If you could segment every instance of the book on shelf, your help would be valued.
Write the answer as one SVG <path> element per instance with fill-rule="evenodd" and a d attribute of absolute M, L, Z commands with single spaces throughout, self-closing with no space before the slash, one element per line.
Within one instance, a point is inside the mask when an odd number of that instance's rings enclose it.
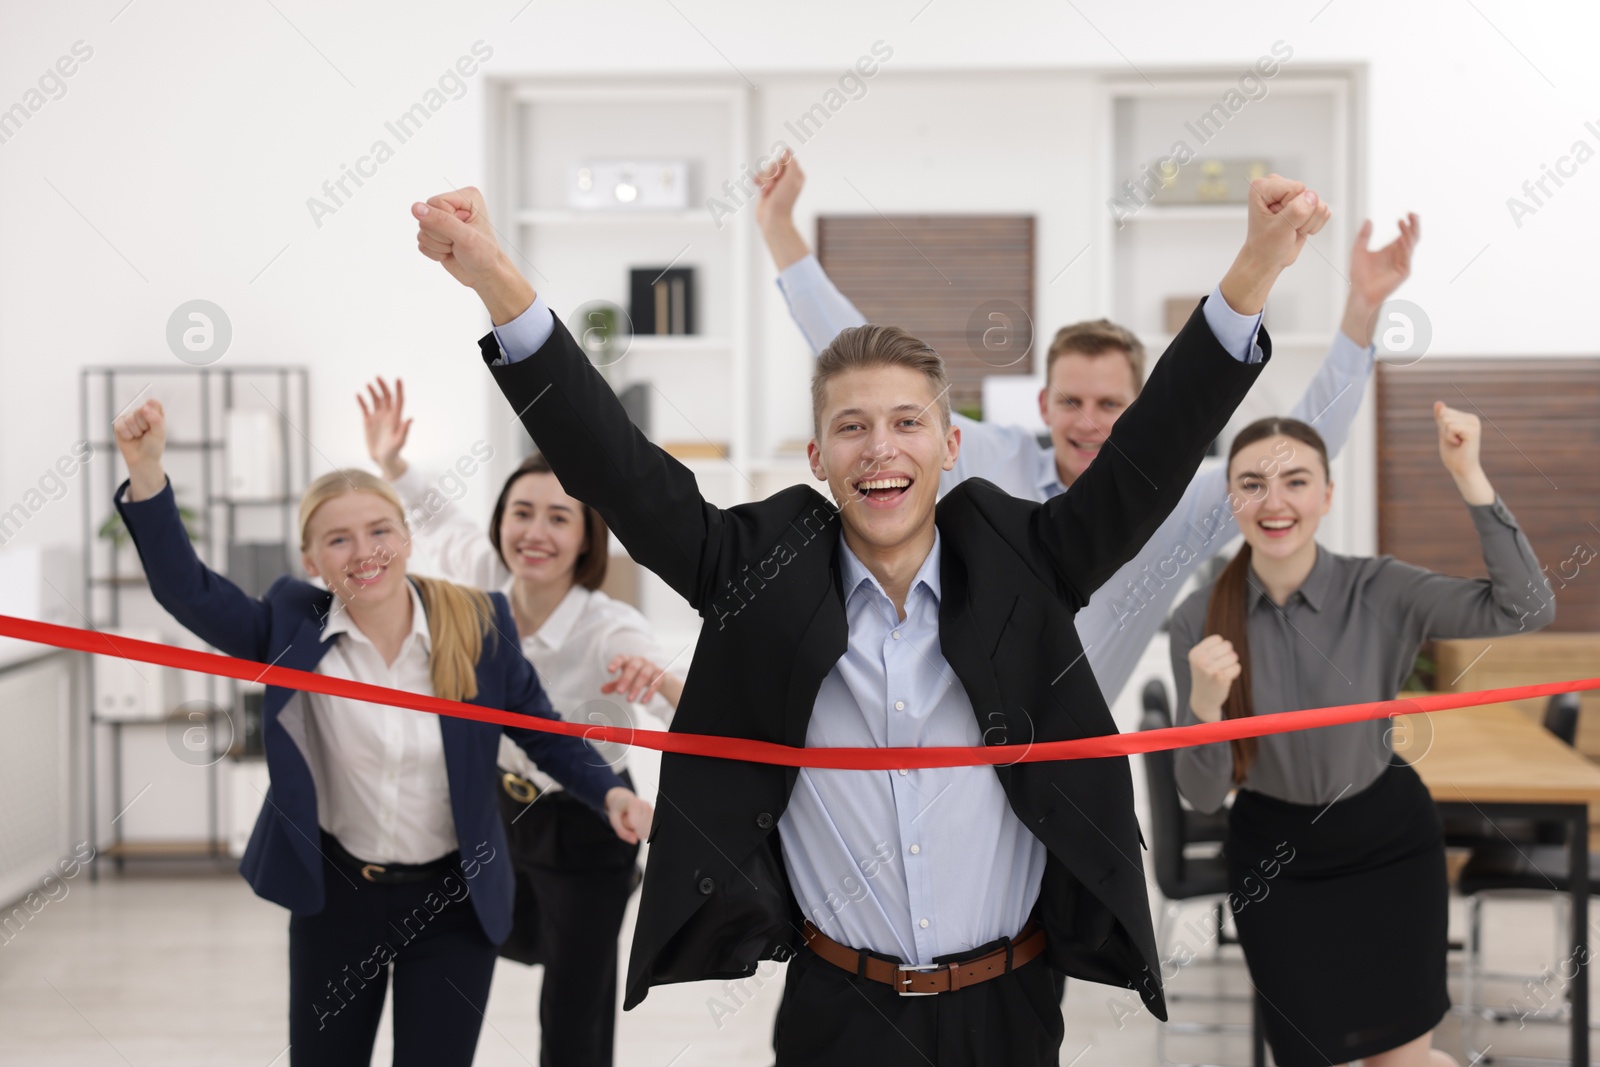
<path fill-rule="evenodd" d="M 667 268 L 635 268 L 630 271 L 630 315 L 634 336 L 651 336 L 691 335 L 696 332 L 694 305 L 694 267 Z"/>

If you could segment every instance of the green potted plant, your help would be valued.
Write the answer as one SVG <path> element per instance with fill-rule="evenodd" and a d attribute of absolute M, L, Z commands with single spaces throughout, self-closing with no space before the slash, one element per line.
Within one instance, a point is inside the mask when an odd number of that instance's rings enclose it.
<path fill-rule="evenodd" d="M 132 544 L 131 537 L 123 521 L 120 511 L 113 508 L 96 532 L 97 538 L 111 543 L 116 574 L 134 577 L 142 575 L 142 568 Z M 197 531 L 200 516 L 195 509 L 179 504 L 179 515 L 191 542 L 198 542 L 202 537 Z"/>

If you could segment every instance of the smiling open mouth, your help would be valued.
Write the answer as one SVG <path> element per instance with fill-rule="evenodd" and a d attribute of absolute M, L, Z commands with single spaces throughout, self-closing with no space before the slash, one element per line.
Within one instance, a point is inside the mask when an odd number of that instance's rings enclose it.
<path fill-rule="evenodd" d="M 865 498 L 878 502 L 890 502 L 899 499 L 908 492 L 913 480 L 905 477 L 866 478 L 854 483 L 855 490 Z"/>
<path fill-rule="evenodd" d="M 367 562 L 362 566 L 347 571 L 347 576 L 354 584 L 363 586 L 373 584 L 381 578 L 386 567 L 375 562 Z"/>
<path fill-rule="evenodd" d="M 1266 534 L 1271 537 L 1283 537 L 1297 525 L 1297 520 L 1289 518 L 1281 518 L 1279 519 L 1262 519 L 1257 522 L 1258 527 Z"/>

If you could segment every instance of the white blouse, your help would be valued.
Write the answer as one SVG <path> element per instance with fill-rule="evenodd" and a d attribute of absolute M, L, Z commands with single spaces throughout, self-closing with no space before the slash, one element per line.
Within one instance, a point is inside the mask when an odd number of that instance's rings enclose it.
<path fill-rule="evenodd" d="M 603 694 L 600 687 L 613 677 L 605 668 L 616 655 L 642 656 L 664 669 L 671 669 L 647 620 L 636 609 L 601 592 L 574 585 L 538 631 L 520 640 L 523 655 L 532 663 L 555 711 L 568 721 L 625 728 L 656 729 L 671 719 L 673 708 L 659 693 L 641 708 L 618 694 Z M 502 591 L 509 597 L 514 581 L 483 529 L 468 518 L 413 466 L 393 484 L 404 504 L 412 535 L 432 556 L 442 576 L 461 584 Z M 544 792 L 562 787 L 536 768 L 524 751 L 507 737 L 502 739 L 499 765 L 533 781 Z M 592 741 L 604 762 L 620 775 L 626 768 L 627 746 Z M 652 723 L 640 713 L 645 710 L 661 721 Z"/>
<path fill-rule="evenodd" d="M 306 728 L 308 754 L 318 766 L 318 822 L 354 856 L 376 863 L 426 863 L 458 848 L 438 715 L 317 693 L 308 693 L 309 707 Z M 316 667 L 315 673 L 433 696 L 430 669 L 431 639 L 420 594 L 408 581 L 413 623 L 393 664 L 386 664 L 371 640 L 352 624 L 349 613 L 336 605 L 321 630 L 322 639 L 336 638 Z"/>

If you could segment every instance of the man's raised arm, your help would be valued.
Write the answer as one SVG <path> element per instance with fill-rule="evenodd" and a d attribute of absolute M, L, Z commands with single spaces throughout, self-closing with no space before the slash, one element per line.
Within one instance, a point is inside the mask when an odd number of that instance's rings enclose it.
<path fill-rule="evenodd" d="M 1350 289 L 1338 331 L 1316 376 L 1289 415 L 1314 426 L 1325 441 L 1330 457 L 1336 457 L 1346 443 L 1374 364 L 1374 323 L 1380 308 L 1409 276 L 1413 251 L 1420 238 L 1420 220 L 1414 212 L 1398 222 L 1398 236 L 1387 245 L 1373 251 L 1367 247 L 1373 229 L 1370 219 L 1364 222 L 1352 246 L 1349 264 Z"/>
<path fill-rule="evenodd" d="M 755 213 L 763 239 L 779 272 L 777 282 L 793 320 L 815 357 L 844 329 L 868 324 L 866 318 L 825 272 L 794 223 L 793 210 L 806 176 L 791 152 L 785 151 L 771 166 L 754 177 L 762 193 Z M 956 466 L 941 477 L 941 494 L 971 475 L 987 478 L 1016 493 L 1029 491 L 1016 480 L 1034 469 L 1028 460 L 1039 449 L 1033 431 L 1020 426 L 976 420 L 952 411 L 952 422 L 961 428 L 962 442 Z"/>
<path fill-rule="evenodd" d="M 724 524 L 722 513 L 701 497 L 693 473 L 639 433 L 607 382 L 498 245 L 480 192 L 470 186 L 414 205 L 420 251 L 481 297 L 495 328 L 479 344 L 500 388 L 568 493 L 596 508 L 639 564 L 652 570 L 697 608 L 709 599 Z"/>
<path fill-rule="evenodd" d="M 1222 430 L 1266 361 L 1255 362 L 1256 345 L 1240 345 L 1234 334 L 1240 321 L 1258 317 L 1279 274 L 1295 260 L 1307 237 L 1319 231 L 1329 218 L 1329 207 L 1301 183 L 1275 175 L 1252 182 L 1246 241 L 1205 308 L 1198 309 L 1156 366 L 1138 400 L 1120 417 L 1100 455 L 1066 492 L 1041 506 L 1042 541 L 1055 550 L 1057 570 L 1083 601 L 1139 551 L 1181 499 L 1210 443 Z M 1226 308 L 1208 306 L 1221 299 Z"/>
<path fill-rule="evenodd" d="M 783 294 L 792 317 L 815 357 L 845 328 L 866 325 L 866 318 L 826 275 L 793 221 L 793 210 L 804 183 L 804 171 L 787 149 L 771 166 L 754 177 L 762 193 L 756 209 L 757 224 L 778 271 L 778 287 Z"/>
<path fill-rule="evenodd" d="M 1142 549 L 1093 595 L 1089 606 L 1075 620 L 1086 650 L 1086 660 L 1109 703 L 1113 703 L 1136 669 L 1144 651 L 1168 615 L 1188 577 L 1238 534 L 1227 485 L 1226 466 L 1219 464 L 1194 476 L 1182 499 Z M 1316 427 L 1326 443 L 1330 458 L 1336 457 L 1347 441 L 1373 369 L 1372 329 L 1375 314 L 1409 275 L 1412 253 L 1421 233 L 1416 215 L 1399 221 L 1399 235 L 1385 247 L 1369 251 L 1370 223 L 1363 226 L 1352 247 L 1349 270 L 1350 288 L 1342 323 L 1310 384 L 1288 415 Z"/>

